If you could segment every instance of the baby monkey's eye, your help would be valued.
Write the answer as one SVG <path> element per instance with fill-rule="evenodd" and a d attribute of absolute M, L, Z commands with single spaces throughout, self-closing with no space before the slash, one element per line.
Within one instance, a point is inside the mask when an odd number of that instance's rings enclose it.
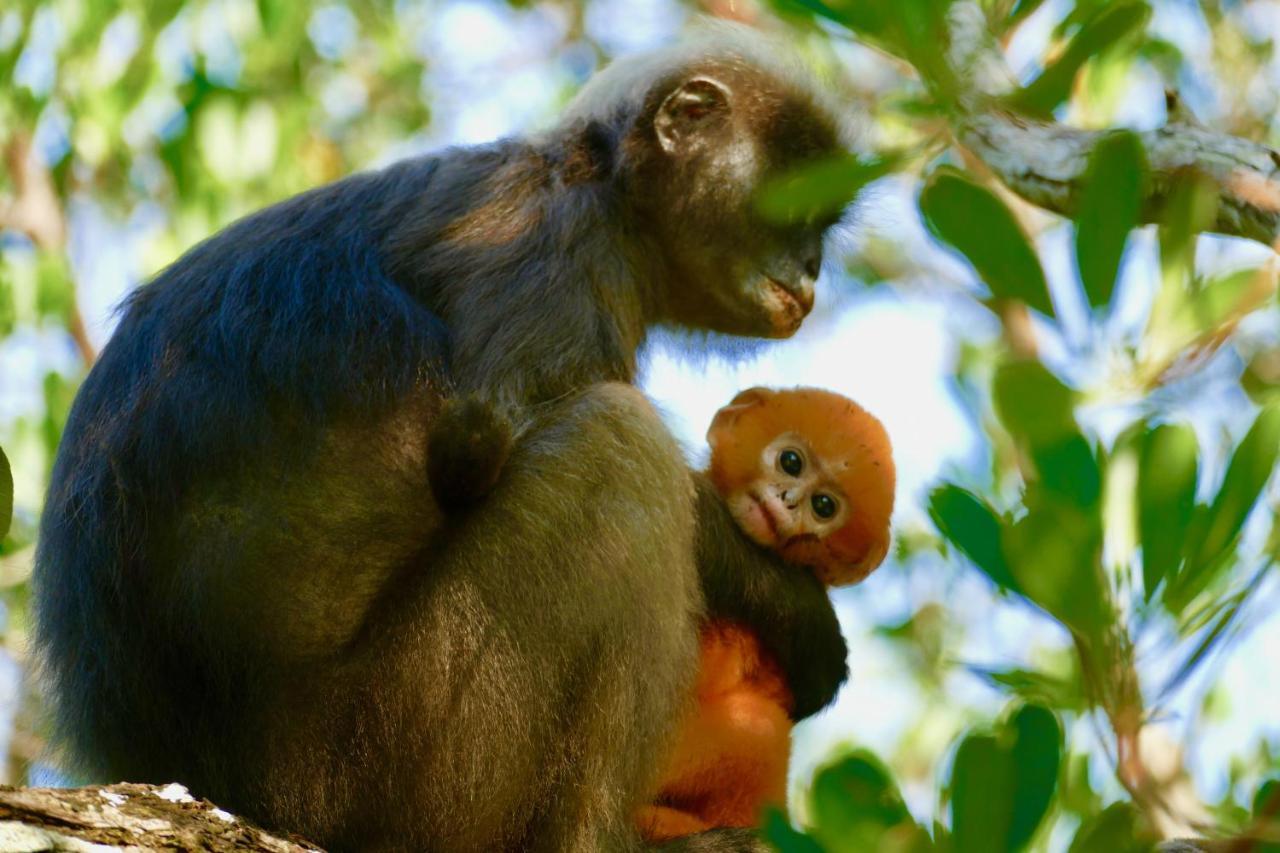
<path fill-rule="evenodd" d="M 831 496 L 824 493 L 815 493 L 811 500 L 811 504 L 815 513 L 819 518 L 826 519 L 831 519 L 836 513 L 837 505 L 835 501 Z"/>
<path fill-rule="evenodd" d="M 788 475 L 794 476 L 798 476 L 803 469 L 803 460 L 800 454 L 796 450 L 790 449 L 785 449 L 779 454 L 778 461 L 779 468 Z"/>

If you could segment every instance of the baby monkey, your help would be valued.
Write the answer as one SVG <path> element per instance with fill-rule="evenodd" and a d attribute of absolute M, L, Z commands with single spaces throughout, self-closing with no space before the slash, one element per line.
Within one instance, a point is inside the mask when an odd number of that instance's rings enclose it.
<path fill-rule="evenodd" d="M 776 551 L 785 561 L 810 570 L 828 587 L 858 583 L 880 565 L 888 551 L 895 484 L 895 471 L 888 436 L 880 422 L 850 399 L 819 389 L 772 390 L 752 387 L 716 414 L 707 434 L 712 456 L 707 474 L 744 533 L 761 546 Z M 640 810 L 637 820 L 644 835 L 656 842 L 716 827 L 757 825 L 764 806 L 785 806 L 793 700 L 780 670 L 759 645 L 751 627 L 711 616 L 703 630 L 695 703 L 683 719 L 655 801 Z"/>

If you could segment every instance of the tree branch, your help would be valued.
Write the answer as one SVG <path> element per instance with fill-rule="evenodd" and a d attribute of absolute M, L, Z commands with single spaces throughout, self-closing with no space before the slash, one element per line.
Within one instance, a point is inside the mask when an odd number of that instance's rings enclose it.
<path fill-rule="evenodd" d="M 315 853 L 318 849 L 300 840 L 273 835 L 202 800 L 196 800 L 180 785 L 157 786 L 134 784 L 119 784 L 71 789 L 23 788 L 0 787 L 0 850 L 50 850 L 102 850 L 168 850 L 245 851 L 252 853 Z"/>
<path fill-rule="evenodd" d="M 1096 143 L 1108 131 L 1087 131 L 1016 115 L 999 108 L 995 100 L 1011 90 L 1013 79 L 978 7 L 969 1 L 954 5 L 949 17 L 952 41 L 949 57 L 971 89 L 962 104 L 967 111 L 954 128 L 957 140 L 987 165 L 1006 186 L 1032 204 L 1066 216 L 1076 213 L 1087 175 L 1089 157 Z M 1280 247 L 1280 153 L 1261 144 L 1206 129 L 1183 119 L 1175 108 L 1172 124 L 1140 134 L 1148 160 L 1149 178 L 1141 221 L 1157 222 L 1172 189 L 1189 171 L 1207 176 L 1219 189 L 1219 208 L 1213 231 Z"/>

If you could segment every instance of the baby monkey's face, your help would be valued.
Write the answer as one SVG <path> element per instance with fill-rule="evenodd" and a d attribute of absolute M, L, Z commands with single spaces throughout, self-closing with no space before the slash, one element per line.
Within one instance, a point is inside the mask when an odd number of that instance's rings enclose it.
<path fill-rule="evenodd" d="M 776 550 L 789 559 L 799 559 L 809 551 L 809 547 L 841 528 L 849 518 L 849 501 L 838 484 L 835 471 L 829 471 L 823 459 L 813 452 L 808 442 L 796 433 L 788 432 L 780 435 L 764 447 L 760 457 L 757 475 L 728 499 L 729 509 L 744 532 L 760 545 Z"/>

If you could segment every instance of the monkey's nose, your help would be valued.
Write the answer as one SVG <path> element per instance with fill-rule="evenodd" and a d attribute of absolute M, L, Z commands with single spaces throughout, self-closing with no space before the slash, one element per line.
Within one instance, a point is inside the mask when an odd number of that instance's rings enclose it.
<path fill-rule="evenodd" d="M 805 260 L 803 267 L 805 274 L 810 278 L 815 280 L 820 276 L 822 261 L 821 256 L 816 256 Z"/>

